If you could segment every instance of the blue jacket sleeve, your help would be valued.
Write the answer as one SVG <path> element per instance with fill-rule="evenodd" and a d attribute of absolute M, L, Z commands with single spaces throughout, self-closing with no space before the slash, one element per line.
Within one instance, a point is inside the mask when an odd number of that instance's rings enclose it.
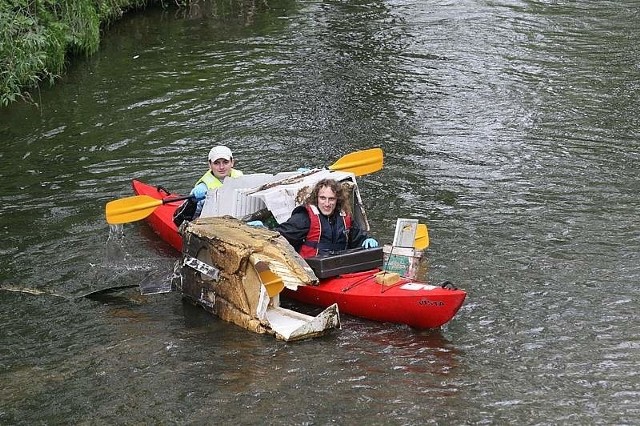
<path fill-rule="evenodd" d="M 305 240 L 310 228 L 310 222 L 306 208 L 302 206 L 299 206 L 294 209 L 290 218 L 286 221 L 278 225 L 275 229 L 277 231 L 293 246 L 296 251 L 298 251 Z"/>

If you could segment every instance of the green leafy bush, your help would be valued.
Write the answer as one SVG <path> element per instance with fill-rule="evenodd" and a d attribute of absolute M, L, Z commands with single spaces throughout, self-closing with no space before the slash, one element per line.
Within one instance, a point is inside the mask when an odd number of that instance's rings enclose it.
<path fill-rule="evenodd" d="M 5 106 L 19 98 L 32 101 L 29 91 L 43 81 L 53 82 L 64 70 L 65 60 L 68 54 L 92 54 L 98 49 L 100 41 L 100 31 L 101 27 L 120 17 L 127 9 L 144 6 L 154 0 L 0 0 L 0 106 Z"/>

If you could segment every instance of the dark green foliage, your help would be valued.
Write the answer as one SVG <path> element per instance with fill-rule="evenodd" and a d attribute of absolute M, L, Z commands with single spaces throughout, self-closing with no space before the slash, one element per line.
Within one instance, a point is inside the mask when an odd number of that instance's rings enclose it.
<path fill-rule="evenodd" d="M 28 90 L 35 88 L 42 81 L 52 82 L 63 71 L 67 54 L 92 54 L 98 49 L 100 41 L 100 28 L 115 19 L 119 18 L 128 9 L 142 7 L 154 0 L 0 0 L 0 106 L 5 106 L 19 98 L 31 100 Z"/>

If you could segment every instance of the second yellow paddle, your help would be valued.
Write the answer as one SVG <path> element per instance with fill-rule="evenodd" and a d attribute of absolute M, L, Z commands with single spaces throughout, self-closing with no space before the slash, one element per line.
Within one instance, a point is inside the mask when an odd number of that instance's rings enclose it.
<path fill-rule="evenodd" d="M 429 245 L 430 241 L 429 240 L 428 230 L 426 224 L 418 224 L 416 230 L 414 242 L 414 248 L 418 250 L 422 250 L 426 249 Z"/>

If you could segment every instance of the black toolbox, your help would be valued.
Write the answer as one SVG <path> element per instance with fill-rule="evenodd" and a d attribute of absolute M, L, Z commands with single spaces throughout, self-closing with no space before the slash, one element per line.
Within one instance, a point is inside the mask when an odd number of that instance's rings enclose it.
<path fill-rule="evenodd" d="M 305 259 L 318 278 L 322 279 L 337 276 L 342 274 L 358 272 L 383 267 L 383 250 L 381 246 L 376 248 L 366 249 L 359 248 L 321 255 Z"/>

